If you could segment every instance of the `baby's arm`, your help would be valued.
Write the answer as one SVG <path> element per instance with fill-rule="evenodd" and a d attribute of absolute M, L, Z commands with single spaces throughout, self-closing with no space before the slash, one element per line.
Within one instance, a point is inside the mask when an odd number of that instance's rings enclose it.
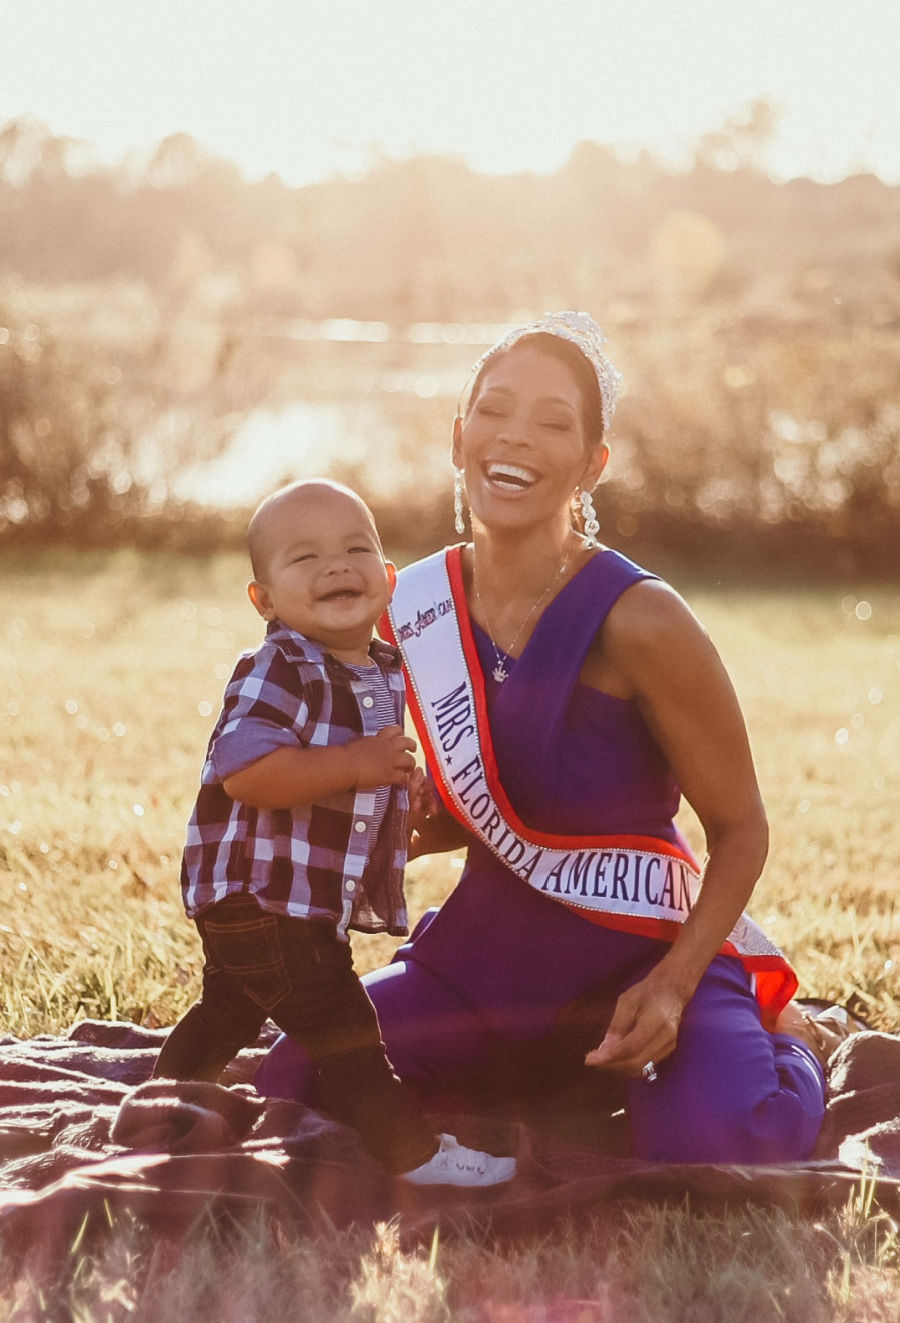
<path fill-rule="evenodd" d="M 386 726 L 375 735 L 362 737 L 343 745 L 316 747 L 283 746 L 223 779 L 223 787 L 231 798 L 268 810 L 299 807 L 339 791 L 372 788 L 389 784 L 405 785 L 415 765 L 413 755 L 416 743 L 404 735 L 400 725 Z"/>

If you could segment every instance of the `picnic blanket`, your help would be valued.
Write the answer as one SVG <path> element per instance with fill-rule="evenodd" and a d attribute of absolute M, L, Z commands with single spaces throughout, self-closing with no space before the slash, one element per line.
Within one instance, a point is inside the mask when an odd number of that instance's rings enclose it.
<path fill-rule="evenodd" d="M 435 1227 L 488 1225 L 495 1237 L 547 1230 L 555 1218 L 591 1214 L 613 1200 L 674 1198 L 721 1204 L 752 1199 L 810 1213 L 843 1202 L 862 1187 L 890 1212 L 900 1212 L 900 1036 L 863 1032 L 843 1043 L 831 1061 L 826 1120 L 812 1161 L 778 1166 L 649 1164 L 620 1156 L 627 1148 L 623 1116 L 602 1077 L 586 1071 L 578 1089 L 529 1101 L 501 1116 L 435 1118 L 437 1127 L 451 1129 L 465 1142 L 498 1153 L 516 1152 L 519 1172 L 509 1184 L 482 1191 L 415 1187 L 391 1176 L 364 1152 L 355 1133 L 297 1102 L 260 1097 L 251 1079 L 270 1041 L 266 1036 L 232 1062 L 219 1084 L 179 1083 L 149 1078 L 165 1032 L 122 1022 L 84 1021 L 63 1037 L 0 1038 L 0 1238 L 6 1243 L 66 1248 L 91 1225 L 106 1229 L 126 1214 L 159 1234 L 182 1238 L 200 1218 L 267 1211 L 306 1232 L 398 1217 L 407 1243 L 430 1237 Z"/>

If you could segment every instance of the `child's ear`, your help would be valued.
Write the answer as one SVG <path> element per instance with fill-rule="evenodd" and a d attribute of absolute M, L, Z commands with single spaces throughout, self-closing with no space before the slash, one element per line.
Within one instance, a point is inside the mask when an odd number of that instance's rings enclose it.
<path fill-rule="evenodd" d="M 385 560 L 385 563 L 391 595 L 393 594 L 397 581 L 397 570 L 393 562 Z"/>
<path fill-rule="evenodd" d="M 254 580 L 248 584 L 247 592 L 253 605 L 261 617 L 269 622 L 275 615 L 275 609 L 267 588 L 260 581 Z"/>

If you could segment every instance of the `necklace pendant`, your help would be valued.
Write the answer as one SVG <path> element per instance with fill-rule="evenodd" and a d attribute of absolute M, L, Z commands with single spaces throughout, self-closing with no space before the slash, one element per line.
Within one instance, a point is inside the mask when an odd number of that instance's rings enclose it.
<path fill-rule="evenodd" d="M 508 673 L 505 668 L 502 661 L 498 660 L 497 664 L 492 672 L 494 680 L 498 683 L 503 683 L 508 677 Z"/>

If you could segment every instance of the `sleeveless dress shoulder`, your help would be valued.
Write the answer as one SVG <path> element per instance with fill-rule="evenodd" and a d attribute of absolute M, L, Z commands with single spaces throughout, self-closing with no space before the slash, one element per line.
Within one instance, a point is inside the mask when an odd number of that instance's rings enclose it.
<path fill-rule="evenodd" d="M 501 782 L 521 820 L 537 829 L 564 834 L 641 834 L 681 842 L 673 820 L 681 799 L 679 789 L 636 705 L 582 684 L 578 678 L 592 642 L 616 602 L 632 585 L 655 577 L 615 551 L 605 550 L 593 557 L 546 607 L 519 659 L 506 659 L 507 679 L 499 685 L 492 677 L 497 658 L 490 638 L 473 622 L 475 639 L 484 675 L 491 732 Z M 581 993 L 586 979 L 603 975 L 596 963 L 613 934 L 527 886 L 485 847 L 473 839 L 459 884 L 432 919 L 402 950 L 403 958 L 415 958 L 466 994 L 472 1005 L 497 998 L 532 1000 L 539 986 L 558 1004 Z M 636 955 L 658 947 L 653 939 L 616 932 L 613 938 L 618 949 L 633 946 Z"/>

